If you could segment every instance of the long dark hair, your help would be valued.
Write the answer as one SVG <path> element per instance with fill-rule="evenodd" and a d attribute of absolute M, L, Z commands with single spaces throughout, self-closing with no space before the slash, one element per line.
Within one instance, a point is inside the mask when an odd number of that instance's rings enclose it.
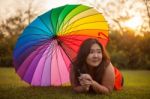
<path fill-rule="evenodd" d="M 110 60 L 107 54 L 105 49 L 97 39 L 90 38 L 86 40 L 81 44 L 81 45 L 76 58 L 73 63 L 73 72 L 74 70 L 76 80 L 78 80 L 78 75 L 79 77 L 80 73 L 89 73 L 88 71 L 88 67 L 86 61 L 86 59 L 89 53 L 90 53 L 90 48 L 91 50 L 92 45 L 96 43 L 97 44 L 101 47 L 102 51 L 102 61 L 99 65 L 99 66 L 95 68 L 94 75 L 91 75 L 94 80 L 100 83 L 101 83 L 102 79 L 103 76 L 106 68 L 110 62 Z"/>

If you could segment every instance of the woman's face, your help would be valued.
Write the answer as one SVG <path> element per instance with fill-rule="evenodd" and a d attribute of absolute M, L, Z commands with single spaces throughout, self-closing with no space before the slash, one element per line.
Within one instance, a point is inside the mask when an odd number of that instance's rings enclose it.
<path fill-rule="evenodd" d="M 101 63 L 102 59 L 102 52 L 101 47 L 97 44 L 93 44 L 91 47 L 89 55 L 88 55 L 86 60 L 87 64 L 93 67 L 96 67 Z"/>

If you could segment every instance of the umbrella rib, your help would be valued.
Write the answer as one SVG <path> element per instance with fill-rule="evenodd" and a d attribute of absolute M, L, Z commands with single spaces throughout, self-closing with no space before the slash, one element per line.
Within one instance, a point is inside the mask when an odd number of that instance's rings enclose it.
<path fill-rule="evenodd" d="M 57 54 L 58 54 L 56 50 L 56 56 L 56 57 L 58 69 L 60 81 L 62 86 L 62 81 L 60 71 L 58 63 L 58 55 Z M 59 49 L 55 49 L 57 50 Z"/>
<path fill-rule="evenodd" d="M 51 48 L 52 51 L 51 52 L 47 57 L 51 55 L 51 59 L 53 59 L 53 54 L 57 52 L 54 50 L 55 44 L 54 46 L 54 41 L 52 47 L 51 45 L 52 49 Z M 51 73 L 50 80 L 50 86 L 51 84 L 51 78 L 52 74 L 51 71 L 51 67 L 50 69 L 50 75 Z M 51 63 L 52 65 L 52 60 L 50 65 L 52 66 Z M 50 51 L 50 50 L 49 49 L 49 51 Z"/>
<path fill-rule="evenodd" d="M 63 25 L 66 26 L 64 30 L 65 31 L 67 27 L 67 25 L 73 24 L 81 19 L 83 19 L 90 16 L 98 15 L 99 15 L 99 13 L 97 14 L 89 15 L 89 16 L 85 16 L 76 20 L 73 22 L 69 24 L 69 22 L 72 20 L 70 20 Z M 99 21 L 100 22 L 107 22 L 105 21 Z M 95 22 L 99 22 L 97 21 L 95 21 Z M 85 11 L 87 11 L 86 9 Z M 83 10 L 83 12 L 84 12 L 84 11 Z M 75 17 L 75 16 L 74 15 L 74 17 Z"/>
<path fill-rule="evenodd" d="M 39 54 L 43 53 L 42 56 L 42 58 L 44 53 L 48 48 L 48 44 L 46 44 L 40 49 L 43 49 L 46 45 L 47 47 L 43 50 L 45 51 L 40 52 L 40 51 L 36 53 Z M 42 72 L 40 76 L 39 74 L 40 78 L 40 86 L 41 84 L 42 74 L 43 74 Z M 33 78 L 34 77 L 35 73 L 37 69 L 38 68 L 36 68 L 33 74 Z M 43 71 L 44 67 L 43 67 L 41 71 Z M 39 61 L 37 64 L 39 64 L 40 60 Z M 48 42 L 47 41 L 47 43 L 48 43 Z M 47 54 L 46 53 L 46 55 L 47 55 Z M 44 61 L 45 63 L 45 60 Z M 33 80 L 33 79 L 32 78 L 32 80 Z M 32 84 L 32 81 L 31 82 Z"/>
<path fill-rule="evenodd" d="M 81 35 L 72 35 L 77 37 L 76 38 L 72 37 L 69 38 L 67 37 L 60 38 L 66 40 L 66 39 L 71 40 L 74 40 L 83 41 L 77 38 L 79 36 L 87 37 L 85 36 L 89 37 L 93 37 L 94 38 L 95 37 L 103 39 L 105 39 L 105 38 L 94 36 Z M 106 40 L 109 38 L 105 35 L 103 34 L 101 35 L 104 35 L 107 39 Z M 70 43 L 72 43 L 71 41 Z M 71 38 L 72 39 L 70 39 L 70 38 Z M 62 39 L 62 41 L 63 41 L 63 40 Z"/>
<path fill-rule="evenodd" d="M 63 32 L 65 35 L 66 31 L 72 30 L 71 29 L 79 27 L 86 24 L 96 23 L 100 23 L 101 22 L 102 24 L 102 21 L 96 21 L 94 22 L 90 22 L 81 24 L 74 27 L 70 27 L 69 29 L 66 28 Z M 103 21 L 105 23 L 107 21 Z M 102 28 L 102 30 L 103 30 L 103 29 Z"/>
<path fill-rule="evenodd" d="M 62 26 L 63 23 L 63 26 L 67 24 L 71 21 L 69 20 L 66 23 L 63 22 L 60 26 Z M 92 8 L 89 8 L 89 9 L 84 10 L 82 12 L 84 12 L 90 9 L 92 9 Z M 63 21 L 66 19 L 67 16 L 65 16 L 65 18 L 63 19 Z M 73 9 L 70 11 L 70 14 L 74 9 Z M 74 18 L 75 17 L 75 15 L 70 18 Z M 78 6 L 74 7 L 77 8 Z M 79 13 L 76 14 L 77 16 Z M 80 5 L 79 5 L 80 6 Z M 59 32 L 60 32 L 60 31 Z"/>
<path fill-rule="evenodd" d="M 54 44 L 56 42 L 52 41 L 54 42 L 52 46 L 50 47 L 52 47 L 52 51 L 51 52 L 47 57 L 51 54 L 52 58 L 50 59 L 53 59 L 55 53 L 56 54 L 57 53 L 56 50 L 53 49 L 57 46 Z M 51 67 L 50 69 L 50 74 L 51 72 Z M 51 78 L 49 79 L 51 80 Z M 49 82 L 51 83 L 51 81 Z M 56 56 L 57 58 L 57 55 Z M 56 60 L 57 60 L 57 59 L 56 58 Z M 52 62 L 51 61 L 51 63 L 52 63 Z M 51 73 L 51 75 L 52 75 L 52 74 Z M 59 73 L 59 75 L 60 75 L 60 74 Z M 51 77 L 51 76 L 50 75 L 50 77 Z"/>
<path fill-rule="evenodd" d="M 49 33 L 50 32 L 45 31 L 42 29 L 37 27 L 31 26 L 27 27 L 30 28 L 34 28 L 42 31 L 47 33 L 51 35 L 54 35 Z M 49 30 L 51 33 L 53 32 Z M 45 35 L 47 35 L 46 33 Z M 47 28 L 47 27 L 46 26 L 46 28 Z"/>
<path fill-rule="evenodd" d="M 18 40 L 24 39 L 25 38 L 30 36 L 27 35 L 22 35 Z M 39 39 L 45 39 L 49 38 L 49 37 L 45 35 L 43 36 L 42 34 L 42 38 Z M 39 37 L 39 34 L 29 34 L 37 37 L 38 35 Z M 37 36 L 36 36 L 36 35 L 37 35 Z"/>
<path fill-rule="evenodd" d="M 100 30 L 104 31 L 108 31 L 109 30 L 99 29 L 84 29 L 80 30 L 75 30 L 70 32 L 66 32 L 66 33 L 62 35 L 71 35 L 75 33 L 77 32 L 75 31 L 79 32 L 78 31 L 91 30 L 98 30 L 102 31 Z"/>
<path fill-rule="evenodd" d="M 73 36 L 83 36 L 84 37 L 84 36 L 87 36 L 92 38 L 101 38 L 101 39 L 106 39 L 107 41 L 108 37 L 105 34 L 100 34 L 103 35 L 105 38 L 99 37 L 99 36 L 88 36 L 88 35 L 73 35 Z M 78 40 L 77 38 L 76 40 Z M 107 38 L 107 39 L 106 38 Z"/>
<path fill-rule="evenodd" d="M 32 62 L 27 66 L 29 67 L 26 67 L 26 71 L 27 71 Z M 27 74 L 25 73 L 24 73 L 22 78 L 25 78 L 23 77 Z M 39 50 L 46 46 L 45 44 L 44 46 L 41 46 L 43 47 L 39 49 Z M 37 54 L 40 52 L 38 51 L 34 52 Z M 33 73 L 32 78 L 34 74 L 35 73 Z M 32 60 L 33 60 L 33 59 L 32 58 Z"/>
<path fill-rule="evenodd" d="M 71 56 L 69 56 L 66 52 L 66 51 L 61 44 L 62 48 L 68 57 L 71 63 L 72 63 Z M 67 47 L 69 48 L 73 51 L 72 52 L 76 53 L 76 51 L 69 46 Z M 67 46 L 67 44 L 63 44 L 66 46 Z"/>
<path fill-rule="evenodd" d="M 48 52 L 47 52 L 45 57 L 44 64 L 43 69 L 42 67 L 42 72 L 40 81 L 40 85 L 42 85 L 42 81 L 44 73 L 45 72 L 43 72 L 46 60 L 47 56 L 48 56 Z M 50 48 L 49 46 L 48 51 Z"/>
<path fill-rule="evenodd" d="M 81 41 L 83 40 L 73 38 L 69 39 L 71 38 L 60 38 L 63 39 L 69 43 L 77 46 L 80 46 L 75 43 L 71 42 L 72 40 L 72 39 L 80 41 Z M 64 44 L 66 44 L 65 42 Z M 63 40 L 62 39 L 62 41 L 63 41 Z M 72 48 L 72 50 L 73 50 L 73 49 Z M 74 52 L 75 52 L 75 51 L 74 50 Z"/>
<path fill-rule="evenodd" d="M 69 41 L 69 38 L 66 38 L 65 41 L 67 41 L 68 43 L 71 43 L 71 44 L 79 46 L 76 43 L 70 42 L 71 40 Z M 82 40 L 75 39 L 79 41 L 82 41 Z M 65 42 L 64 44 L 66 44 Z M 64 41 L 62 40 L 62 41 Z M 63 39 L 63 38 L 62 38 Z"/>
<path fill-rule="evenodd" d="M 52 41 L 47 52 L 45 55 L 46 55 L 45 57 L 44 64 L 45 67 L 45 63 L 48 56 L 49 58 L 49 51 L 51 55 L 52 54 L 54 50 L 52 49 L 54 49 L 53 45 L 54 46 Z M 45 72 L 42 72 L 41 76 L 41 80 L 43 76 L 43 74 Z M 42 79 L 41 81 L 40 83 L 42 84 Z M 51 74 L 51 69 L 50 72 Z M 51 78 L 49 79 L 51 80 Z M 49 82 L 51 83 L 51 81 Z M 48 45 L 49 45 L 49 44 L 48 43 Z M 53 55 L 52 56 L 53 58 Z M 44 70 L 44 67 L 43 68 Z"/>
<path fill-rule="evenodd" d="M 71 58 L 70 57 L 66 52 L 66 51 L 61 44 L 60 45 L 62 49 L 65 53 L 71 62 L 72 62 Z M 75 52 L 71 47 L 70 48 Z M 62 44 L 67 45 L 65 43 Z"/>
<path fill-rule="evenodd" d="M 64 7 L 61 11 L 58 16 L 56 22 L 57 23 L 56 26 L 56 31 L 55 32 L 59 31 L 58 30 L 58 27 L 59 23 L 58 25 L 59 21 L 59 17 L 62 11 L 63 13 L 64 8 L 65 9 Z"/>
<path fill-rule="evenodd" d="M 46 28 L 50 31 L 51 31 L 52 35 L 56 35 L 53 33 L 54 32 L 50 30 L 48 26 L 47 28 L 47 26 L 43 20 L 39 17 L 39 18 Z M 53 26 L 52 27 L 53 29 Z"/>
<path fill-rule="evenodd" d="M 55 50 L 53 50 L 54 49 L 54 41 L 53 44 L 51 45 L 51 49 L 49 49 L 49 51 L 48 51 L 50 54 L 47 55 L 47 57 L 52 56 L 51 60 L 53 58 L 53 55 L 52 54 L 53 54 L 53 51 L 55 53 Z M 50 76 L 50 83 L 51 83 L 51 76 Z M 50 68 L 50 73 L 51 73 L 51 68 Z M 51 51 L 52 50 L 52 51 Z M 51 62 L 52 63 L 52 62 Z"/>
<path fill-rule="evenodd" d="M 71 40 L 69 42 L 69 38 L 64 39 L 69 43 L 74 45 L 78 46 L 76 43 L 70 42 Z M 81 41 L 83 40 L 79 40 L 77 41 Z M 66 44 L 65 42 L 64 44 Z"/>
<path fill-rule="evenodd" d="M 52 59 L 54 57 L 54 54 L 57 54 L 57 51 L 56 50 L 53 50 L 57 46 L 53 44 L 52 46 L 54 47 L 52 47 L 52 51 L 51 51 L 51 54 L 53 54 L 53 55 L 51 55 L 52 56 Z M 50 54 L 49 55 L 47 55 L 47 58 Z M 56 55 L 56 58 L 57 58 L 57 55 Z M 60 75 L 60 72 L 59 75 Z M 51 72 L 51 70 L 50 71 Z M 49 49 L 50 50 L 50 49 Z M 57 59 L 56 59 L 57 60 Z M 51 62 L 52 63 L 52 62 Z M 57 62 L 58 63 L 58 62 Z M 57 65 L 58 65 L 58 64 Z M 51 69 L 51 68 L 50 68 Z M 59 71 L 59 70 L 58 70 Z M 51 80 L 51 79 L 50 79 Z M 61 80 L 61 79 L 60 80 Z M 51 81 L 50 81 L 51 82 Z M 61 81 L 62 82 L 62 81 Z"/>
<path fill-rule="evenodd" d="M 26 49 L 29 45 L 25 47 L 20 53 L 28 50 L 29 49 Z M 19 57 L 22 57 L 20 56 L 24 54 L 22 54 L 17 58 L 20 59 Z M 22 45 L 19 49 L 23 47 Z M 34 46 L 34 45 L 33 44 L 33 46 Z M 36 44 L 36 46 L 37 46 L 37 45 Z M 40 44 L 40 46 L 41 46 L 41 45 Z"/>
<path fill-rule="evenodd" d="M 67 22 L 68 24 L 68 20 L 65 24 L 64 21 L 67 17 L 67 14 L 62 21 L 61 25 L 60 23 L 60 28 L 63 24 L 63 27 Z M 73 9 L 69 11 L 71 12 L 68 13 L 70 13 L 76 8 L 80 5 L 78 5 Z M 60 29 L 61 28 L 57 29 L 60 30 Z M 59 32 L 61 31 L 57 31 Z M 63 10 L 64 10 L 64 9 L 63 8 Z M 62 10 L 62 12 L 63 12 L 63 11 Z M 61 34 L 62 33 L 60 33 L 60 34 Z"/>
<path fill-rule="evenodd" d="M 62 54 L 64 52 L 65 54 L 68 58 L 70 61 L 71 63 L 71 60 L 67 54 L 66 51 L 65 53 L 62 47 L 60 44 L 61 51 L 60 49 L 60 51 L 62 56 L 63 60 L 65 60 L 65 58 L 63 54 Z M 69 69 L 67 67 L 67 69 L 69 73 Z M 63 62 L 65 62 L 66 65 L 66 61 Z M 62 49 L 63 51 L 62 53 Z"/>
<path fill-rule="evenodd" d="M 71 47 L 67 45 L 69 44 L 64 43 L 62 44 L 64 45 L 60 44 L 61 47 L 64 51 L 68 57 L 71 62 L 72 62 L 71 57 L 65 52 L 68 52 L 64 49 L 63 45 L 67 46 L 69 48 L 75 53 L 77 52 Z M 79 45 L 73 44 L 74 45 L 78 46 Z M 60 38 L 62 39 L 64 38 Z M 62 41 L 64 40 L 60 40 Z M 66 39 L 65 38 L 65 40 L 66 40 Z M 72 43 L 72 42 L 71 41 L 71 43 Z"/>
<path fill-rule="evenodd" d="M 43 44 L 45 41 L 45 43 L 49 40 L 45 40 L 44 38 L 44 40 L 40 40 L 38 43 L 38 44 L 34 44 L 31 46 L 39 46 Z M 17 47 L 17 49 L 23 48 L 26 44 L 28 44 L 29 47 L 29 43 L 27 43 L 25 44 L 24 45 L 24 46 Z M 30 40 L 30 42 L 35 41 L 37 40 Z M 41 42 L 43 43 L 41 44 L 39 44 L 40 41 Z M 24 50 L 26 50 L 25 48 Z"/>

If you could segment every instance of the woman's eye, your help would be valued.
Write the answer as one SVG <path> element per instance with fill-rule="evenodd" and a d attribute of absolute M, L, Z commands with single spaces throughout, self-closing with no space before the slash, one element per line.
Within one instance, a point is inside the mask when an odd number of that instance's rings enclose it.
<path fill-rule="evenodd" d="M 101 51 L 98 51 L 98 53 L 101 53 Z"/>
<path fill-rule="evenodd" d="M 90 54 L 95 53 L 92 51 L 90 51 Z"/>

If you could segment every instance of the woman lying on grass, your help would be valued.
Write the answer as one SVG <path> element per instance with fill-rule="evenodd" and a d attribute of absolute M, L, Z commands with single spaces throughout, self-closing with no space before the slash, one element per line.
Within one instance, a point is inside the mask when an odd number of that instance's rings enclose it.
<path fill-rule="evenodd" d="M 71 83 L 72 86 L 74 91 L 79 93 L 82 92 L 88 92 L 106 94 L 111 93 L 113 89 L 118 90 L 122 89 L 123 82 L 123 78 L 121 74 L 118 69 L 114 67 L 111 63 L 109 58 L 106 53 L 105 48 L 100 44 L 98 40 L 90 38 L 86 40 L 82 43 L 80 48 L 76 59 L 73 63 L 71 67 L 70 77 Z"/>

